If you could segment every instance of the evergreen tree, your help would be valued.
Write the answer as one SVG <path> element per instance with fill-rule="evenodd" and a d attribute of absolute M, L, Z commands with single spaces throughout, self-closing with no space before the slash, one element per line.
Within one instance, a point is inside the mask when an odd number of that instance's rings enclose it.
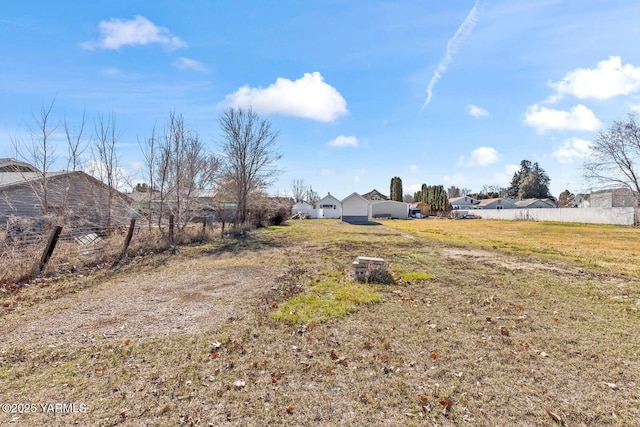
<path fill-rule="evenodd" d="M 390 189 L 390 200 L 402 202 L 403 198 L 403 191 L 402 182 L 401 178 L 397 177 L 393 177 L 391 180 Z"/>
<path fill-rule="evenodd" d="M 520 200 L 530 198 L 546 198 L 550 197 L 549 187 L 550 179 L 546 172 L 541 168 L 537 162 L 533 163 L 527 160 L 523 160 L 520 165 L 520 169 L 514 173 L 511 183 L 507 190 L 507 197 Z"/>

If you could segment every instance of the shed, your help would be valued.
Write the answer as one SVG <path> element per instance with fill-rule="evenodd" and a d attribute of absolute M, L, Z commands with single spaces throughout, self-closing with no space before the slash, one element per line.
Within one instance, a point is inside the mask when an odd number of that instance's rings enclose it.
<path fill-rule="evenodd" d="M 354 192 L 341 201 L 342 209 L 342 215 L 341 217 L 342 221 L 349 223 L 366 223 L 369 221 L 370 209 L 370 202 L 358 194 Z"/>
<path fill-rule="evenodd" d="M 388 200 L 384 201 L 377 201 L 371 203 L 371 217 L 374 218 L 383 217 L 397 219 L 408 219 L 409 204 L 402 202 Z"/>
<path fill-rule="evenodd" d="M 334 218 L 336 219 L 342 217 L 342 208 L 341 201 L 329 193 L 325 196 L 316 203 L 317 218 Z"/>

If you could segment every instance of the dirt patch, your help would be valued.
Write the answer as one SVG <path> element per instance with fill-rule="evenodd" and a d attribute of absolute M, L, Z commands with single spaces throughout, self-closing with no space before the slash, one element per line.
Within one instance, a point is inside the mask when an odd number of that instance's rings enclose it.
<path fill-rule="evenodd" d="M 36 306 L 30 310 L 28 322 L 18 321 L 6 326 L 3 338 L 5 344 L 51 341 L 59 345 L 72 341 L 84 340 L 90 337 L 127 339 L 149 335 L 156 336 L 165 336 L 173 334 L 191 334 L 214 331 L 229 318 L 238 317 L 246 308 L 246 303 L 267 290 L 272 283 L 268 278 L 273 267 L 263 265 L 244 265 L 242 256 L 234 257 L 230 266 L 228 259 L 210 260 L 204 258 L 188 259 L 183 256 L 177 256 L 158 269 L 128 275 L 121 279 L 110 279 L 96 286 Z"/>
<path fill-rule="evenodd" d="M 446 256 L 453 259 L 460 259 L 471 260 L 498 267 L 505 268 L 509 270 L 531 271 L 542 270 L 564 273 L 571 273 L 568 269 L 559 267 L 557 263 L 546 263 L 530 258 L 519 260 L 515 260 L 515 256 L 508 256 L 502 253 L 486 250 L 474 248 L 443 248 L 442 253 Z M 571 268 L 574 272 L 579 273 L 583 271 L 576 268 Z"/>

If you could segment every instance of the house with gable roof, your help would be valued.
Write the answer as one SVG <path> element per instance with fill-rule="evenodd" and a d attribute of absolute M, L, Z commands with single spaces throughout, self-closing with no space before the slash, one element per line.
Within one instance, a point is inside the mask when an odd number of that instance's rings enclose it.
<path fill-rule="evenodd" d="M 336 219 L 341 218 L 342 214 L 342 202 L 334 196 L 329 192 L 326 196 L 319 200 L 315 205 L 317 213 L 317 218 L 323 218 Z"/>

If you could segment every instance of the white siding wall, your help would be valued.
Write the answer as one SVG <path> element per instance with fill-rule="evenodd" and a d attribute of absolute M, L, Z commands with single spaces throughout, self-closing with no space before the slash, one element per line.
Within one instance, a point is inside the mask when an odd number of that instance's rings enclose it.
<path fill-rule="evenodd" d="M 395 201 L 381 201 L 371 203 L 371 216 L 375 218 L 377 215 L 381 215 L 387 216 L 389 215 L 393 218 L 404 219 L 408 219 L 408 205 L 409 204 Z"/>

